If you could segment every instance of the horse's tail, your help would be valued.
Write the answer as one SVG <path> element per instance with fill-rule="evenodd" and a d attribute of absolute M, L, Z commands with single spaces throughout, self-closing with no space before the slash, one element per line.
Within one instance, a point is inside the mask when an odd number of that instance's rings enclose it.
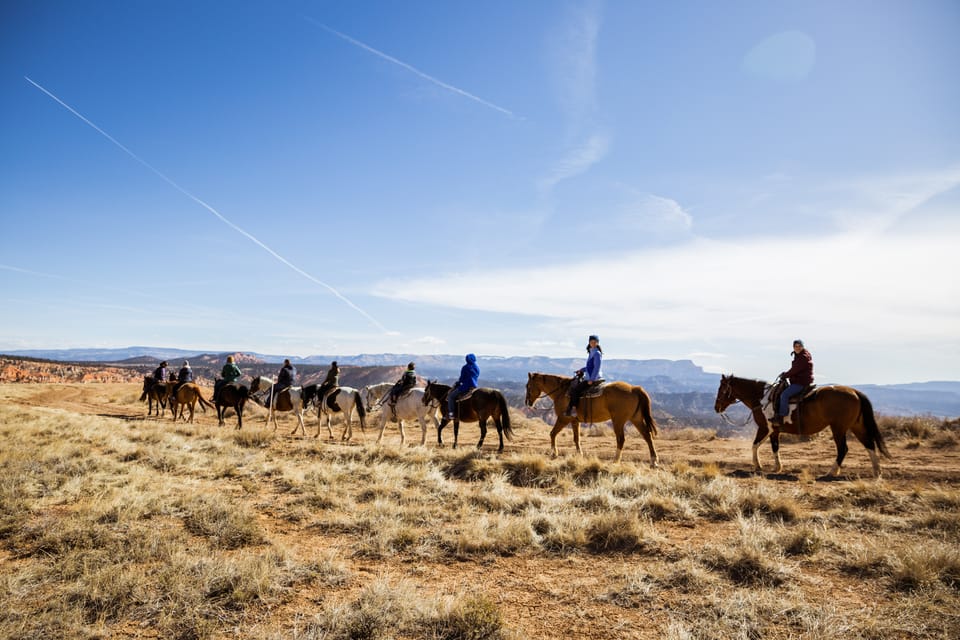
<path fill-rule="evenodd" d="M 865 394 L 859 391 L 856 391 L 860 401 L 861 413 L 861 418 L 869 441 L 871 445 L 875 444 L 878 450 L 887 458 L 892 460 L 892 457 L 887 448 L 884 439 L 876 421 L 872 404 Z M 874 447 L 870 446 L 867 448 L 871 449 Z"/>
<path fill-rule="evenodd" d="M 210 408 L 216 410 L 216 407 L 204 398 L 198 388 L 197 393 L 198 399 L 202 407 L 205 406 Z"/>
<path fill-rule="evenodd" d="M 658 428 L 651 412 L 651 401 L 648 393 L 641 387 L 635 387 L 633 392 L 637 397 L 638 406 L 634 416 L 639 412 L 643 421 L 654 436 L 658 435 Z"/>
<path fill-rule="evenodd" d="M 146 400 L 147 396 L 147 391 L 148 390 L 144 389 L 139 399 L 140 402 L 142 402 Z"/>
<path fill-rule="evenodd" d="M 354 402 L 357 409 L 359 418 L 362 420 L 366 417 L 366 411 L 364 407 L 363 400 L 360 392 L 355 390 L 354 393 Z"/>
<path fill-rule="evenodd" d="M 504 435 L 510 440 L 512 440 L 514 434 L 510 420 L 509 409 L 505 398 L 503 394 L 497 391 L 498 401 L 498 406 L 500 413 L 500 419 Z"/>

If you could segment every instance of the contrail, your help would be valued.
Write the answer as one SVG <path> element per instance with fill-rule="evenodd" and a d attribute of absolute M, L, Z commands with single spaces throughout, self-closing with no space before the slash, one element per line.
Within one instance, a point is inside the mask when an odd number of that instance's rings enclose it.
<path fill-rule="evenodd" d="M 523 119 L 510 110 L 495 104 L 457 87 L 442 81 L 400 60 L 330 27 L 308 16 L 303 16 L 307 21 L 352 44 L 399 66 L 436 85 L 516 119 Z"/>
<path fill-rule="evenodd" d="M 228 219 L 213 207 L 188 191 L 158 169 L 147 162 L 106 132 L 51 92 L 25 75 L 26 80 L 40 90 L 122 150 L 132 158 L 155 174 L 175 189 L 207 210 L 228 226 L 247 238 L 282 263 L 306 279 L 326 289 L 336 297 L 370 321 L 373 325 L 385 333 L 390 333 L 381 323 L 342 294 L 332 286 L 320 280 L 292 263 L 254 236 Z"/>

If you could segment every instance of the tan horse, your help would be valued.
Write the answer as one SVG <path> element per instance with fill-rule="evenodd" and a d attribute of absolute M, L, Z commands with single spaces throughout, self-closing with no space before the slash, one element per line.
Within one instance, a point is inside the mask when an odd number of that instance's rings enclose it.
<path fill-rule="evenodd" d="M 722 414 L 728 407 L 739 401 L 749 408 L 758 428 L 753 445 L 753 459 L 755 471 L 762 471 L 758 456 L 759 447 L 769 434 L 775 461 L 774 473 L 782 472 L 782 465 L 779 454 L 779 433 L 814 435 L 829 426 L 832 432 L 837 451 L 835 463 L 828 475 L 837 476 L 848 450 L 846 439 L 848 432 L 852 432 L 869 452 L 875 478 L 880 478 L 879 452 L 889 459 L 891 458 L 875 419 L 872 404 L 862 392 L 847 386 L 828 386 L 819 388 L 799 405 L 791 405 L 791 412 L 783 425 L 772 429 L 768 421 L 773 416 L 774 410 L 772 398 L 773 387 L 762 381 L 731 376 L 722 376 L 715 404 L 715 411 Z"/>
<path fill-rule="evenodd" d="M 651 467 L 658 467 L 658 457 L 651 437 L 657 434 L 657 427 L 651 412 L 651 403 L 648 393 L 641 387 L 618 381 L 605 384 L 600 396 L 592 398 L 582 398 L 577 406 L 577 414 L 586 418 L 591 422 L 603 422 L 611 419 L 616 436 L 617 448 L 615 462 L 620 462 L 625 441 L 624 427 L 628 421 L 635 425 L 649 447 Z M 573 378 L 540 373 L 529 373 L 526 388 L 526 405 L 530 406 L 543 395 L 550 396 L 558 419 L 550 434 L 553 457 L 558 455 L 556 436 L 568 424 L 572 425 L 574 443 L 578 454 L 582 454 L 580 443 L 580 417 L 570 417 L 563 415 L 563 410 L 567 405 L 567 393 Z"/>
<path fill-rule="evenodd" d="M 184 383 L 174 394 L 172 390 L 173 385 L 171 385 L 171 391 L 168 397 L 175 420 L 183 417 L 183 412 L 184 408 L 189 408 L 189 417 L 188 422 L 193 424 L 196 404 L 199 402 L 202 408 L 207 407 L 215 409 L 214 405 L 207 401 L 202 396 L 200 387 L 195 383 Z M 179 407 L 179 416 L 176 414 Z"/>

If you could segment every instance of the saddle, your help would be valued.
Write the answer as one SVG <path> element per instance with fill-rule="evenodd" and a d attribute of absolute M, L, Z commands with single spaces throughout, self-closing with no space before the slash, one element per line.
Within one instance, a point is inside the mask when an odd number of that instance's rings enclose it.
<path fill-rule="evenodd" d="M 341 390 L 338 386 L 329 391 L 326 395 L 326 404 L 329 409 L 335 413 L 341 411 L 341 408 L 336 401 L 337 396 L 339 395 Z"/>
<path fill-rule="evenodd" d="M 797 406 L 814 393 L 818 389 L 816 384 L 805 385 L 805 387 L 790 399 L 789 403 L 791 407 Z M 773 407 L 779 406 L 780 397 L 787 386 L 787 384 L 782 382 L 775 387 L 775 388 L 771 398 Z"/>
<path fill-rule="evenodd" d="M 457 398 L 456 402 L 459 403 L 467 400 L 471 398 L 480 387 L 476 387 L 471 389 L 470 389 L 462 395 Z"/>
<path fill-rule="evenodd" d="M 601 379 L 595 382 L 596 383 L 589 386 L 581 397 L 584 398 L 591 398 L 598 397 L 603 394 L 603 389 L 606 384 L 605 380 Z"/>

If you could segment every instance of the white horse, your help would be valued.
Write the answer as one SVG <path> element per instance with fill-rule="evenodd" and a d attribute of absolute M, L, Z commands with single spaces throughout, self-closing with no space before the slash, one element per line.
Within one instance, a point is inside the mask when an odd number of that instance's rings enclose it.
<path fill-rule="evenodd" d="M 303 430 L 305 435 L 301 394 L 301 387 L 289 387 L 279 394 L 273 393 L 275 380 L 266 376 L 259 376 L 253 379 L 250 389 L 250 396 L 268 408 L 267 425 L 269 425 L 272 416 L 275 432 L 277 428 L 277 412 L 284 411 L 293 411 L 297 418 L 298 424 L 291 434 L 296 434 L 298 430 Z"/>
<path fill-rule="evenodd" d="M 325 394 L 323 398 L 314 397 L 310 402 L 317 408 L 317 431 L 315 436 L 319 438 L 323 415 L 328 419 L 326 423 L 330 439 L 334 438 L 331 426 L 331 421 L 334 414 L 342 414 L 345 419 L 345 425 L 340 441 L 349 441 L 352 437 L 352 416 L 354 409 L 357 409 L 361 430 L 365 434 L 365 422 L 366 412 L 360 391 L 351 387 L 341 386 L 336 387 Z M 335 411 L 330 405 L 332 400 L 339 408 Z"/>
<path fill-rule="evenodd" d="M 382 406 L 389 392 L 393 387 L 395 383 L 387 382 L 377 384 L 364 386 L 362 392 L 367 413 L 371 412 Z"/>
<path fill-rule="evenodd" d="M 435 427 L 439 427 L 437 416 L 439 404 L 432 401 L 426 405 L 423 401 L 425 390 L 421 388 L 415 388 L 400 398 L 395 406 L 395 416 L 393 408 L 388 405 L 383 406 L 380 418 L 380 429 L 377 444 L 381 442 L 388 420 L 395 419 L 398 423 L 401 437 L 400 444 L 404 445 L 405 437 L 403 420 L 411 420 L 415 418 L 419 421 L 422 431 L 421 447 L 425 445 L 427 429 L 426 419 L 429 415 Z"/>

